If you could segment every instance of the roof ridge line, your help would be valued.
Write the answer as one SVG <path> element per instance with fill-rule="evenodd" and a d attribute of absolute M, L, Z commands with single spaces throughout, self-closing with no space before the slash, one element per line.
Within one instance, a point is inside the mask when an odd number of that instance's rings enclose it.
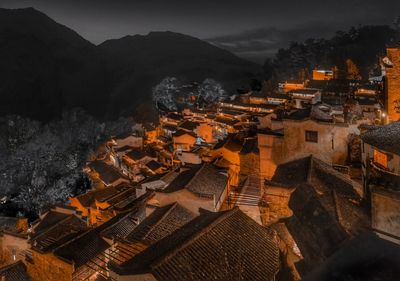
<path fill-rule="evenodd" d="M 43 232 L 36 236 L 34 236 L 34 240 L 35 240 L 45 234 L 49 231 L 53 229 L 58 226 L 58 225 L 63 223 L 67 221 L 69 219 L 71 219 L 71 216 L 74 216 L 83 222 L 86 222 L 74 214 L 70 214 L 70 215 L 60 221 L 43 231 Z"/>
<path fill-rule="evenodd" d="M 95 198 L 95 201 L 99 202 L 103 202 L 111 200 L 118 196 L 122 195 L 124 193 L 129 191 L 133 188 L 135 188 L 135 186 L 129 186 L 128 188 L 124 190 L 118 191 L 114 194 L 110 196 L 105 198 L 104 201 L 100 201 Z"/>
<path fill-rule="evenodd" d="M 239 207 L 235 206 L 234 208 L 221 214 L 218 218 L 213 221 L 199 232 L 198 232 L 191 236 L 185 239 L 185 241 L 174 249 L 170 251 L 166 254 L 160 257 L 154 262 L 154 266 L 150 265 L 151 268 L 155 268 L 159 266 L 162 262 L 162 261 L 170 259 L 175 253 L 191 244 L 200 238 L 205 234 L 207 233 L 216 226 L 216 225 L 240 211 Z"/>
<path fill-rule="evenodd" d="M 175 209 L 178 204 L 178 202 L 176 202 L 172 204 L 171 205 L 167 211 L 165 213 L 158 221 L 159 222 L 155 223 L 152 227 L 150 227 L 149 231 L 147 231 L 146 235 L 143 236 L 143 240 L 147 238 L 150 233 L 151 232 L 155 229 L 154 228 L 160 224 L 172 211 L 174 209 Z"/>

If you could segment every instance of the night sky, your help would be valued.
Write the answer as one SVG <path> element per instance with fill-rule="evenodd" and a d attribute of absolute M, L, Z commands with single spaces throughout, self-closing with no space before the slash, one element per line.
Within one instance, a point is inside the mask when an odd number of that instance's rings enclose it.
<path fill-rule="evenodd" d="M 33 7 L 45 13 L 57 21 L 73 29 L 87 39 L 96 44 L 108 39 L 121 37 L 130 34 L 146 34 L 150 31 L 159 31 L 168 30 L 183 33 L 207 40 L 217 45 L 228 49 L 242 56 L 257 60 L 258 56 L 268 56 L 273 54 L 277 48 L 282 47 L 294 40 L 303 40 L 309 37 L 329 37 L 338 29 L 344 29 L 361 24 L 391 24 L 396 17 L 400 15 L 400 0 L 302 0 L 208 0 L 204 1 L 196 0 L 45 0 L 0 0 L 0 6 L 6 8 Z"/>

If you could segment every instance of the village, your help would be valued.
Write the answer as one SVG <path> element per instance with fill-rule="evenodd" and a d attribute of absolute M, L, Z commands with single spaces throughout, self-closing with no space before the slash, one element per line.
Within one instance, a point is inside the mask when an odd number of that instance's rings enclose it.
<path fill-rule="evenodd" d="M 25 218 L 1 217 L 0 258 L 2 280 L 64 281 L 75 280 L 323 280 L 335 269 L 342 269 L 371 257 L 380 257 L 376 264 L 400 260 L 400 121 L 400 61 L 400 46 L 387 47 L 387 54 L 381 61 L 380 73 L 371 75 L 368 81 L 362 81 L 357 77 L 339 80 L 335 69 L 315 69 L 310 76 L 300 80 L 281 81 L 278 91 L 240 89 L 230 97 L 209 103 L 201 102 L 190 90 L 190 84 L 179 98 L 185 105 L 183 109 L 172 112 L 159 107 L 159 122 L 136 124 L 131 133 L 115 136 L 99 146 L 91 156 L 84 170 L 90 179 L 91 189 L 84 194 L 69 198 L 69 204 L 52 206 L 41 213 L 39 219 L 30 224 Z M 368 274 L 382 274 L 381 267 L 372 264 L 364 271 Z"/>

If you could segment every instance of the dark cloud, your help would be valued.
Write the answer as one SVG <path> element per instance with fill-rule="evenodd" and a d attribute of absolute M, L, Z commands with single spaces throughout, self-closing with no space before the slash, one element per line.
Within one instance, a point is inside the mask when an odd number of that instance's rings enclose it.
<path fill-rule="evenodd" d="M 330 37 L 339 29 L 348 27 L 341 27 L 337 25 L 333 25 L 322 22 L 309 22 L 311 23 L 304 24 L 290 28 L 283 29 L 279 29 L 275 27 L 254 29 L 243 32 L 206 39 L 209 42 L 219 47 L 224 48 L 240 56 L 262 64 L 266 57 L 272 57 L 278 49 L 288 46 L 292 41 L 303 41 L 309 38 L 326 38 Z"/>

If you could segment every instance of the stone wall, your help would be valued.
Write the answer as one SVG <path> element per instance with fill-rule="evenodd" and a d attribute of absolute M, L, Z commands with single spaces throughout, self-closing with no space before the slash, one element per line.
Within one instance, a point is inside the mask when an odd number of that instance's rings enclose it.
<path fill-rule="evenodd" d="M 62 281 L 72 281 L 73 267 L 72 265 L 62 261 L 56 257 L 52 253 L 44 254 L 34 251 L 32 251 L 33 263 L 27 263 L 27 267 L 28 273 L 31 277 L 33 281 L 55 281 L 53 280 Z"/>

